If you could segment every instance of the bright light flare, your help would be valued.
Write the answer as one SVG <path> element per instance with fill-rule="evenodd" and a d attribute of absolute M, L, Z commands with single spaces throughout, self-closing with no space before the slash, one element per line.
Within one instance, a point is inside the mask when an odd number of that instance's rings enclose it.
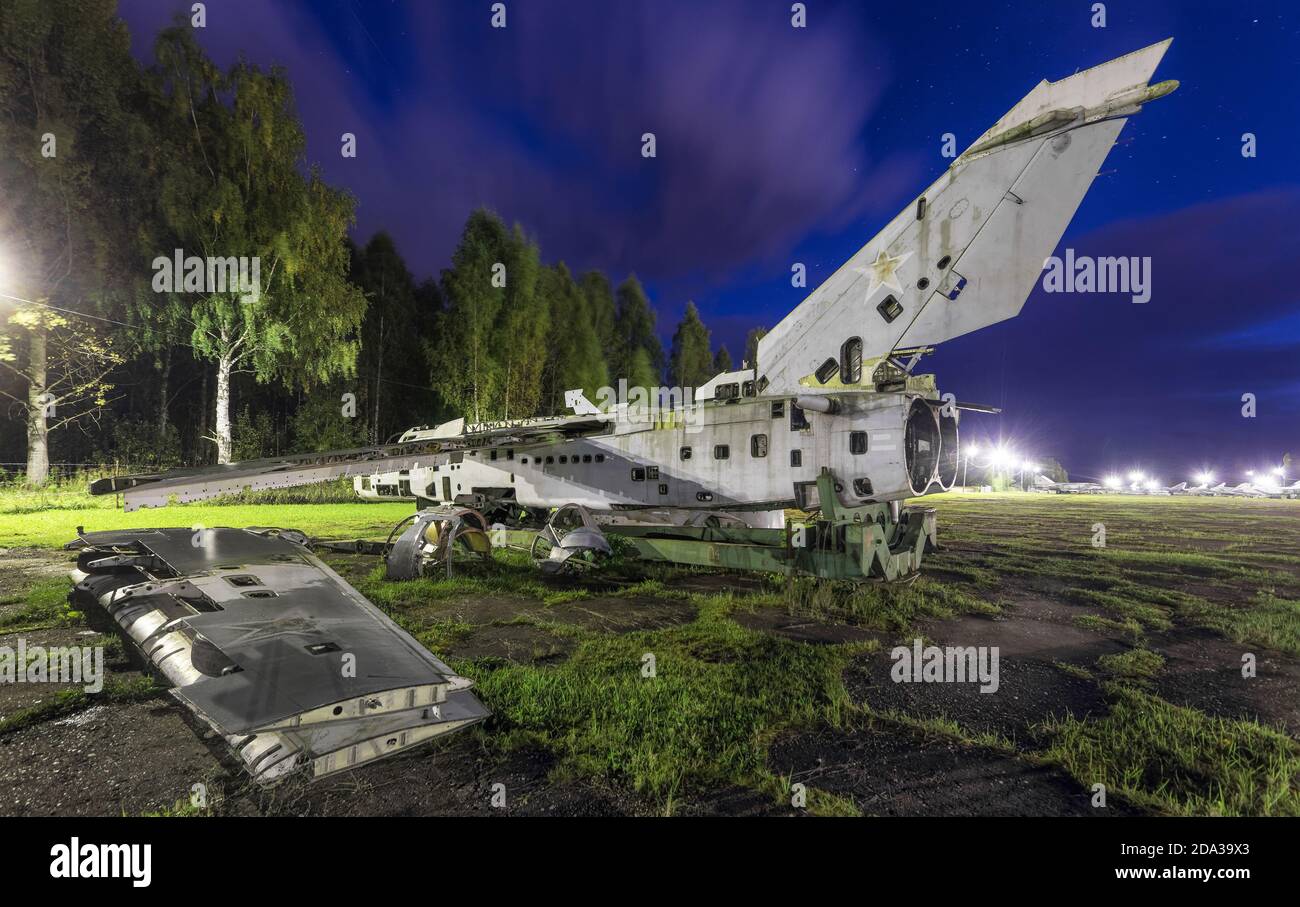
<path fill-rule="evenodd" d="M 1010 452 L 1003 448 L 996 448 L 991 455 L 991 461 L 994 467 L 1000 470 L 1004 469 L 1011 465 L 1015 460 L 1014 455 Z"/>
<path fill-rule="evenodd" d="M 1142 482 L 1145 478 L 1142 472 L 1138 470 L 1129 471 L 1128 477 L 1130 481 L 1136 484 Z"/>
<path fill-rule="evenodd" d="M 1214 476 L 1212 472 L 1204 471 L 1198 474 L 1197 479 L 1198 483 L 1205 486 L 1210 485 L 1214 480 Z"/>
<path fill-rule="evenodd" d="M 1117 475 L 1106 476 L 1104 480 L 1104 484 L 1107 488 L 1116 489 L 1120 488 L 1122 485 L 1122 479 Z"/>

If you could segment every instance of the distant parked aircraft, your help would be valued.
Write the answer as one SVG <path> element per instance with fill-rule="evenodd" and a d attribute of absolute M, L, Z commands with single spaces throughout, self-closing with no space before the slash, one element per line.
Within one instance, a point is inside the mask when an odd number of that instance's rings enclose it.
<path fill-rule="evenodd" d="M 1093 494 L 1102 493 L 1106 490 L 1101 484 L 1086 482 L 1056 482 L 1041 474 L 1033 479 L 1032 490 L 1062 494 Z"/>

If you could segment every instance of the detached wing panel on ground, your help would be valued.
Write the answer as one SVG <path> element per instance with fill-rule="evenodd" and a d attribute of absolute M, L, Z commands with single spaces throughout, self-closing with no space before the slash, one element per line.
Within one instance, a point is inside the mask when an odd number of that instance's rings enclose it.
<path fill-rule="evenodd" d="M 172 694 L 225 741 L 255 780 L 264 784 L 305 769 L 317 777 L 387 756 L 488 717 L 488 712 L 470 691 L 472 683 L 430 653 L 307 549 L 303 536 L 291 531 L 217 528 L 208 530 L 162 529 L 83 533 L 68 546 L 81 549 L 71 599 L 79 609 L 104 608 L 147 661 L 172 684 Z"/>

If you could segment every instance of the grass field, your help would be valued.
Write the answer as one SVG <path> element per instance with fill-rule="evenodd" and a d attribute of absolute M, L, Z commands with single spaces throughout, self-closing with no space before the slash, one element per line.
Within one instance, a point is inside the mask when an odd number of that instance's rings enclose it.
<path fill-rule="evenodd" d="M 921 579 L 907 586 L 856 585 L 646 565 L 586 579 L 544 579 L 517 553 L 504 553 L 486 570 L 449 579 L 388 583 L 373 559 L 343 554 L 325 558 L 414 636 L 474 680 L 493 717 L 486 726 L 337 779 L 256 792 L 202 746 L 162 695 L 115 655 L 113 683 L 101 697 L 0 688 L 0 813 L 169 813 L 197 780 L 223 791 L 215 813 L 485 813 L 493 784 L 507 784 L 515 813 L 885 814 L 1300 814 L 1300 502 L 1217 499 L 948 494 L 925 499 L 938 509 L 941 550 L 930 555 Z M 90 529 L 176 525 L 279 525 L 335 537 L 383 537 L 410 504 L 193 505 L 122 515 L 98 500 L 67 498 L 59 509 L 1 508 L 0 645 L 21 634 L 50 642 L 84 633 L 84 619 L 62 605 L 62 545 L 81 523 Z M 891 681 L 891 648 L 917 637 L 938 645 L 999 647 L 1002 685 L 990 696 L 967 684 L 901 684 Z M 79 796 L 70 803 L 68 777 L 40 771 L 42 757 L 80 747 L 115 765 L 75 764 Z"/>
<path fill-rule="evenodd" d="M 62 490 L 46 494 L 14 490 L 0 496 L 0 548 L 27 547 L 53 548 L 75 539 L 77 526 L 84 526 L 88 531 L 201 525 L 206 527 L 268 525 L 299 529 L 308 534 L 341 538 L 384 538 L 395 523 L 411 512 L 412 504 L 341 501 L 336 487 L 323 503 L 310 502 L 314 495 L 307 489 L 280 494 L 294 502 L 277 504 L 202 502 L 122 513 L 120 499 L 110 496 L 92 496 L 82 490 Z M 351 497 L 350 483 L 343 493 Z"/>

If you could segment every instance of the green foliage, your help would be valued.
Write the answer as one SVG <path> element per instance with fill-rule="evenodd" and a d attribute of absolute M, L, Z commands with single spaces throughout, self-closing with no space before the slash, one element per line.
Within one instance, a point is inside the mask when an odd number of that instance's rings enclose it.
<path fill-rule="evenodd" d="M 779 591 L 791 613 L 842 620 L 873 629 L 900 631 L 912 626 L 920 618 L 950 618 L 964 613 L 995 614 L 1001 609 L 992 603 L 945 583 L 936 582 L 923 577 L 907 585 L 880 585 L 802 577 L 795 577 L 783 584 Z"/>
<path fill-rule="evenodd" d="M 71 609 L 67 599 L 69 584 L 65 578 L 40 580 L 22 593 L 0 598 L 0 608 L 11 605 L 19 605 L 18 609 L 0 614 L 0 629 L 9 632 L 49 627 L 79 625 L 82 621 L 82 614 Z"/>
<path fill-rule="evenodd" d="M 357 391 L 359 409 L 355 423 L 362 430 L 359 437 L 350 431 L 348 443 L 333 445 L 338 448 L 367 438 L 374 443 L 381 443 L 394 433 L 427 421 L 433 404 L 432 393 L 422 389 L 427 374 L 423 362 L 422 338 L 433 336 L 433 327 L 441 305 L 437 285 L 430 281 L 424 288 L 418 287 L 390 236 L 384 231 L 375 234 L 363 249 L 353 249 L 350 277 L 369 301 L 360 334 L 361 346 L 358 361 L 358 381 L 330 392 L 335 400 L 345 390 Z M 309 449 L 329 449 L 327 444 Z"/>
<path fill-rule="evenodd" d="M 656 315 L 638 279 L 632 274 L 619 286 L 617 292 L 614 350 L 610 365 L 610 379 L 615 382 L 626 377 L 629 386 L 640 387 L 659 386 L 664 366 L 662 346 L 656 331 Z"/>
<path fill-rule="evenodd" d="M 155 46 L 163 111 L 159 122 L 159 140 L 168 152 L 161 168 L 160 207 L 167 240 L 159 265 L 175 247 L 192 256 L 258 260 L 258 290 L 250 297 L 246 287 L 168 287 L 155 276 L 154 289 L 167 293 L 166 319 L 186 325 L 194 352 L 218 363 L 217 440 L 220 460 L 228 458 L 230 441 L 223 431 L 231 373 L 250 372 L 260 383 L 276 379 L 307 386 L 354 371 L 365 298 L 347 279 L 348 255 L 344 234 L 353 221 L 354 199 L 324 184 L 314 167 L 303 176 L 305 141 L 285 72 L 275 69 L 266 73 L 242 60 L 224 74 L 206 58 L 187 25 L 165 29 Z"/>
<path fill-rule="evenodd" d="M 368 426 L 360 411 L 353 417 L 344 416 L 342 399 L 346 385 L 336 383 L 318 388 L 307 394 L 289 422 L 293 449 L 297 451 L 322 451 L 352 448 L 364 445 L 368 437 Z"/>
<path fill-rule="evenodd" d="M 538 287 L 541 271 L 539 247 L 525 237 L 520 226 L 516 224 L 511 234 L 505 261 L 509 278 L 506 288 L 505 305 L 496 327 L 500 344 L 497 358 L 503 373 L 503 397 L 500 403 L 500 415 L 505 418 L 529 417 L 538 413 L 542 395 L 542 374 L 546 359 L 544 347 L 550 327 L 550 304 Z"/>
<path fill-rule="evenodd" d="M 134 674 L 125 677 L 110 676 L 105 679 L 104 686 L 100 692 L 91 694 L 80 688 L 62 689 L 30 706 L 19 710 L 0 719 L 0 737 L 46 721 L 76 712 L 100 702 L 130 702 L 145 701 L 162 695 L 165 688 L 157 684 L 151 676 Z"/>
<path fill-rule="evenodd" d="M 742 628 L 726 616 L 736 602 L 728 596 L 703 597 L 697 620 L 684 626 L 615 636 L 582 634 L 578 649 L 561 665 L 538 665 L 483 663 L 472 666 L 483 699 L 512 731 L 543 742 L 560 754 L 572 772 L 618 780 L 669 803 L 686 790 L 713 783 L 761 783 L 771 780 L 766 767 L 767 747 L 780 729 L 825 721 L 838 726 L 848 703 L 841 677 L 847 657 L 839 647 L 811 647 Z M 655 656 L 655 677 L 643 677 L 644 654 Z"/>
<path fill-rule="evenodd" d="M 1267 590 L 1260 590 L 1240 607 L 1230 607 L 1198 599 L 1188 601 L 1182 609 L 1192 623 L 1212 630 L 1236 642 L 1251 645 L 1260 645 L 1293 655 L 1300 655 L 1300 600 L 1283 598 Z"/>
<path fill-rule="evenodd" d="M 437 280 L 416 283 L 389 235 L 379 231 L 359 250 L 346 240 L 356 202 L 325 183 L 310 163 L 288 73 L 241 62 L 222 68 L 208 58 L 183 15 L 154 39 L 152 65 L 139 65 L 113 0 L 12 0 L 0 6 L 0 179 L 0 243 L 20 296 L 111 318 L 125 327 L 29 307 L 0 322 L 0 368 L 17 380 L 0 382 L 19 420 L 30 405 L 26 386 L 58 390 L 59 419 L 94 415 L 95 425 L 59 458 L 124 463 L 151 469 L 210 460 L 204 445 L 216 440 L 219 461 L 282 452 L 292 446 L 318 449 L 386 439 L 405 427 L 463 415 L 473 419 L 519 418 L 561 410 L 563 390 L 580 387 L 590 396 L 622 377 L 645 388 L 663 383 L 667 364 L 649 298 L 634 275 L 613 290 L 605 274 L 590 270 L 576 279 L 563 264 L 543 265 L 538 244 L 487 210 L 472 213 L 449 269 Z M 717 371 L 694 308 L 682 330 L 674 381 L 696 386 Z M 249 300 L 243 287 L 209 285 L 209 268 L 174 274 L 176 249 L 189 259 L 258 262 L 259 293 Z M 333 423 L 334 400 L 345 391 L 355 393 L 358 410 L 354 424 Z M 29 446 L 29 477 L 43 482 L 44 441 L 38 458 Z M 41 156 L 47 132 L 58 142 L 55 156 Z M 504 266 L 504 284 L 493 283 L 495 264 Z"/>
<path fill-rule="evenodd" d="M 133 471 L 142 471 L 150 469 L 166 469 L 181 465 L 181 447 L 179 434 L 174 424 L 167 423 L 160 438 L 157 425 L 137 419 L 115 420 L 109 432 L 109 442 L 104 449 L 96 453 L 95 457 L 98 462 L 123 464 Z"/>
<path fill-rule="evenodd" d="M 73 307 L 82 294 L 101 300 L 105 294 L 98 268 L 69 268 L 69 261 L 85 261 L 107 266 L 106 257 L 123 252 L 123 223 L 114 219 L 121 207 L 113 192 L 124 189 L 123 177 L 134 169 L 134 150 L 121 145 L 130 130 L 129 98 L 140 76 L 129 52 L 129 38 L 111 0 L 8 0 L 0 8 L 0 142 L 6 151 L 0 158 L 0 233 L 6 253 L 8 292 L 31 299 L 47 298 Z"/>
<path fill-rule="evenodd" d="M 550 331 L 546 346 L 546 358 L 544 409 L 550 413 L 562 413 L 565 390 L 582 388 L 590 400 L 595 400 L 598 389 L 606 385 L 608 380 L 600 340 L 590 307 L 590 300 L 574 281 L 566 266 L 562 262 L 554 267 L 542 268 L 538 291 L 549 304 Z"/>
<path fill-rule="evenodd" d="M 170 506 L 165 512 L 145 508 L 126 514 L 117 509 L 112 496 L 92 497 L 85 494 L 79 506 L 71 506 L 78 497 L 67 498 L 68 503 L 56 509 L 43 510 L 39 519 L 34 519 L 25 508 L 11 509 L 0 502 L 0 545 L 7 547 L 34 547 L 57 548 L 76 537 L 76 527 L 134 529 L 162 526 L 276 526 L 299 529 L 306 533 L 324 538 L 367 538 L 383 541 L 396 523 L 411 513 L 411 503 L 363 502 L 292 504 L 272 506 L 205 502 Z M 325 485 L 320 492 L 301 489 L 262 493 L 247 499 L 329 500 Z"/>
<path fill-rule="evenodd" d="M 673 385 L 684 388 L 695 388 L 703 384 L 714 375 L 711 351 L 710 333 L 701 320 L 697 309 L 693 302 L 688 302 L 685 314 L 673 337 L 670 361 L 670 377 Z"/>
<path fill-rule="evenodd" d="M 178 799 L 169 805 L 164 804 L 155 809 L 145 811 L 139 814 L 141 817 L 154 818 L 182 818 L 205 817 L 211 815 L 210 808 L 198 806 L 188 799 Z"/>
<path fill-rule="evenodd" d="M 1164 666 L 1164 658 L 1157 653 L 1144 649 L 1133 649 L 1122 653 L 1103 655 L 1098 658 L 1097 665 L 1105 673 L 1119 679 L 1139 682 L 1148 680 L 1156 676 Z"/>
<path fill-rule="evenodd" d="M 247 405 L 239 411 L 234 423 L 232 452 L 235 460 L 257 459 L 277 454 L 277 440 L 278 434 L 270 415 L 264 411 L 253 412 Z"/>
<path fill-rule="evenodd" d="M 626 374 L 620 377 L 626 377 L 629 387 L 637 387 L 650 388 L 658 386 L 660 382 L 660 375 L 653 365 L 651 352 L 643 347 L 639 347 L 634 350 L 626 367 Z"/>
<path fill-rule="evenodd" d="M 519 226 L 510 232 L 496 214 L 481 208 L 471 215 L 442 283 L 446 304 L 435 338 L 428 345 L 431 383 L 446 404 L 472 421 L 531 416 L 538 410 L 542 394 L 541 377 L 546 358 L 543 348 L 550 322 L 550 305 L 537 290 L 540 268 L 538 247 L 525 238 Z"/>
<path fill-rule="evenodd" d="M 716 374 L 733 370 L 733 362 L 730 354 L 725 344 L 720 346 L 713 360 L 713 374 Z"/>
<path fill-rule="evenodd" d="M 82 419 L 107 403 L 111 370 L 120 363 L 125 337 L 115 344 L 102 323 L 64 316 L 46 306 L 100 315 L 116 312 L 130 289 L 129 267 L 136 214 L 124 200 L 138 190 L 141 173 L 139 133 L 141 122 L 129 105 L 141 77 L 129 51 L 129 38 L 110 0 L 8 0 L 0 6 L 0 169 L 0 247 L 3 251 L 5 292 L 38 303 L 16 307 L 6 300 L 6 318 L 0 321 L 0 371 L 6 379 L 0 393 L 27 424 L 28 477 L 35 485 L 45 482 L 48 473 L 47 434 Z M 58 413 L 47 420 L 44 404 L 53 398 Z"/>
<path fill-rule="evenodd" d="M 1300 745 L 1282 733 L 1252 722 L 1213 717 L 1194 709 L 1176 706 L 1136 688 L 1111 684 L 1107 688 L 1113 701 L 1109 714 L 1100 719 L 1078 720 L 1071 718 L 1050 722 L 1044 727 L 1052 742 L 1045 757 L 1061 764 L 1086 788 L 1100 782 L 1136 803 L 1163 812 L 1192 815 L 1300 815 Z"/>
<path fill-rule="evenodd" d="M 587 311 L 605 364 L 614 362 L 617 333 L 615 328 L 616 312 L 613 291 L 608 279 L 601 272 L 592 270 L 585 273 L 581 278 L 580 285 L 587 304 Z"/>

